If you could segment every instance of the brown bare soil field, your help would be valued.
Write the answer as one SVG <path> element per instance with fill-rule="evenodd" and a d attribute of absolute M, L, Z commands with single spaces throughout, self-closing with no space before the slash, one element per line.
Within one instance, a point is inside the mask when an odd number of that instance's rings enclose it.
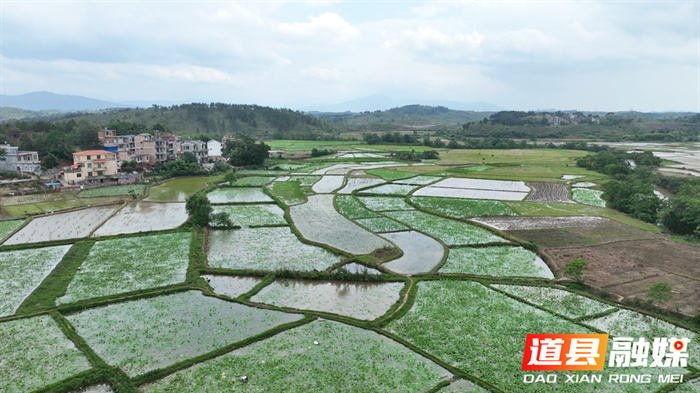
<path fill-rule="evenodd" d="M 573 203 L 568 198 L 568 192 L 567 185 L 563 183 L 532 182 L 531 182 L 526 182 L 527 185 L 532 188 L 532 191 L 524 201 L 541 202 L 558 202 Z"/>
<path fill-rule="evenodd" d="M 661 239 L 643 239 L 616 242 L 586 247 L 555 247 L 542 249 L 552 260 L 552 267 L 561 276 L 566 264 L 576 257 L 587 261 L 588 266 L 584 273 L 585 282 L 596 287 L 605 289 L 614 294 L 622 296 L 628 300 L 637 297 L 646 300 L 646 295 L 652 284 L 665 281 L 672 287 L 673 299 L 663 306 L 667 309 L 693 315 L 700 311 L 700 247 Z"/>
<path fill-rule="evenodd" d="M 597 217 L 587 217 L 595 220 L 580 220 L 580 226 L 563 226 L 538 229 L 519 229 L 523 226 L 514 226 L 518 229 L 505 229 L 505 232 L 525 241 L 532 242 L 542 247 L 560 247 L 596 245 L 625 240 L 652 239 L 664 239 L 661 235 L 635 228 L 609 219 Z"/>

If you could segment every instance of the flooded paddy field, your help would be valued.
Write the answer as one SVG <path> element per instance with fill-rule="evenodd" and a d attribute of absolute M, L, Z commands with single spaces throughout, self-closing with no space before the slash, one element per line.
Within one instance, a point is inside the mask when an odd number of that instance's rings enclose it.
<path fill-rule="evenodd" d="M 380 185 L 370 188 L 358 191 L 357 193 L 361 195 L 369 195 L 373 194 L 384 195 L 398 195 L 403 196 L 407 195 L 417 188 L 417 187 L 413 185 L 401 184 L 395 184 L 386 184 Z"/>
<path fill-rule="evenodd" d="M 212 204 L 243 203 L 266 202 L 273 202 L 273 199 L 263 192 L 261 188 L 219 188 L 207 194 L 207 197 Z"/>
<path fill-rule="evenodd" d="M 237 297 L 248 292 L 261 282 L 262 278 L 257 277 L 235 276 L 207 275 L 202 275 L 202 276 L 212 288 L 215 293 L 233 298 Z"/>
<path fill-rule="evenodd" d="M 29 318 L 0 323 L 0 357 L 3 370 L 0 374 L 0 385 L 3 389 L 12 387 L 7 392 L 30 392 L 92 368 L 86 357 L 64 333 L 56 322 L 48 314 Z"/>
<path fill-rule="evenodd" d="M 494 247 L 473 248 L 467 247 L 450 249 L 446 262 L 439 270 L 443 273 L 460 273 L 500 277 L 514 276 L 523 277 L 537 277 L 550 278 L 554 277 L 547 265 L 542 262 L 536 254 L 521 247 L 498 246 Z"/>
<path fill-rule="evenodd" d="M 91 392 L 289 391 L 294 392 L 377 391 L 451 391 L 541 393 L 639 391 L 638 386 L 601 384 L 569 386 L 522 384 L 522 341 L 527 333 L 607 333 L 621 337 L 687 336 L 694 342 L 700 339 L 689 318 L 700 310 L 698 246 L 668 241 L 660 229 L 607 208 L 577 203 L 551 202 L 567 188 L 561 175 L 586 176 L 580 181 L 602 183 L 607 177 L 571 166 L 572 157 L 588 154 L 541 148 L 536 152 L 487 151 L 505 164 L 464 168 L 464 158 L 477 165 L 486 151 L 441 151 L 441 165 L 389 162 L 373 156 L 373 162 L 342 162 L 332 157 L 272 163 L 275 170 L 240 170 L 247 177 L 208 193 L 215 211 L 227 211 L 239 229 L 203 228 L 187 221 L 184 198 L 223 180 L 222 176 L 178 179 L 147 189 L 149 196 L 182 202 L 131 201 L 83 220 L 81 228 L 61 227 L 72 236 L 56 244 L 1 244 L 0 253 L 0 391 Z M 681 312 L 685 319 L 649 314 L 632 300 L 646 301 L 649 287 L 660 280 L 671 284 L 673 298 L 663 306 L 671 313 Z M 585 293 L 562 278 L 565 264 L 578 257 L 588 261 L 583 283 L 595 289 Z M 359 195 L 360 188 L 403 187 L 410 192 L 435 189 L 443 196 Z M 600 373 L 649 373 L 654 381 L 641 389 L 659 390 L 656 375 L 668 372 L 686 374 L 697 369 L 619 368 Z M 22 221 L 0 224 L 0 238 L 18 229 Z M 557 164 L 556 168 L 522 166 L 543 157 Z M 681 393 L 693 387 L 686 382 L 679 387 L 667 385 L 663 391 Z M 72 198 L 47 203 L 69 204 L 106 197 Z M 529 194 L 540 202 L 507 200 Z M 108 364 L 92 370 L 96 355 Z M 468 199 L 466 195 L 486 195 L 494 199 Z M 83 380 L 105 372 L 108 378 Z M 694 352 L 690 366 L 700 365 Z M 350 153 L 358 161 L 365 153 Z M 40 230 L 55 224 L 45 220 Z"/>
<path fill-rule="evenodd" d="M 192 234 L 188 232 L 183 232 L 99 241 L 95 243 L 66 289 L 66 294 L 56 300 L 57 305 L 76 301 L 180 283 L 185 281 L 186 273 L 189 262 L 188 256 Z"/>
<path fill-rule="evenodd" d="M 170 295 L 110 305 L 80 312 L 66 317 L 95 352 L 109 364 L 119 367 L 132 377 L 199 355 L 261 333 L 278 325 L 298 320 L 301 316 L 245 306 L 202 295 L 199 291 L 189 291 Z"/>
<path fill-rule="evenodd" d="M 385 181 L 381 179 L 369 178 L 349 178 L 346 185 L 336 193 L 341 194 L 350 194 L 354 191 L 363 188 L 377 185 L 385 183 Z"/>
<path fill-rule="evenodd" d="M 128 203 L 98 229 L 92 235 L 96 237 L 143 232 L 159 231 L 177 228 L 186 222 L 188 218 L 184 203 L 163 203 L 139 201 Z"/>
<path fill-rule="evenodd" d="M 246 388 L 251 391 L 266 392 L 288 391 L 294 392 L 362 390 L 367 391 L 425 391 L 452 377 L 449 372 L 424 357 L 377 333 L 331 321 L 319 320 L 284 332 L 270 338 L 196 365 L 141 388 L 145 393 L 184 391 L 193 385 L 207 386 L 214 391 L 228 391 L 232 384 L 231 379 L 247 376 Z"/>
<path fill-rule="evenodd" d="M 576 318 L 608 311 L 614 309 L 610 305 L 573 293 L 560 289 L 548 287 L 505 285 L 494 284 L 493 287 L 523 299 L 527 301 L 562 315 L 572 318 Z"/>
<path fill-rule="evenodd" d="M 307 203 L 290 207 L 290 215 L 301 235 L 308 240 L 324 244 L 352 254 L 366 254 L 383 247 L 391 246 L 391 244 L 351 222 L 336 211 L 333 205 L 333 195 L 315 195 L 309 197 Z M 333 231 L 326 230 L 334 227 Z"/>
<path fill-rule="evenodd" d="M 313 280 L 284 280 L 280 279 L 262 289 L 259 293 L 252 297 L 250 301 L 303 310 L 307 309 L 343 315 L 358 319 L 373 320 L 378 318 L 385 314 L 393 304 L 399 300 L 399 293 L 406 283 L 368 283 L 328 282 Z"/>
<path fill-rule="evenodd" d="M 438 239 L 450 246 L 461 245 L 481 244 L 495 242 L 506 242 L 506 240 L 496 235 L 485 229 L 462 222 L 443 218 L 423 212 L 415 211 L 391 211 L 384 214 L 408 226 Z"/>
<path fill-rule="evenodd" d="M 234 224 L 245 227 L 258 226 L 281 225 L 288 224 L 284 218 L 284 211 L 278 206 L 274 204 L 251 204 L 249 205 L 223 206 L 214 206 L 214 212 L 224 212 L 229 213 L 231 219 Z"/>
<path fill-rule="evenodd" d="M 322 248 L 302 243 L 292 232 L 289 227 L 269 227 L 265 228 L 246 228 L 239 230 L 210 230 L 207 242 L 207 256 L 209 266 L 230 269 L 277 270 L 287 269 L 297 271 L 321 271 L 344 259 Z"/>
<path fill-rule="evenodd" d="M 108 217 L 120 207 L 117 205 L 93 207 L 69 212 L 36 217 L 18 232 L 5 241 L 4 245 L 11 245 L 71 239 L 86 237 L 91 233 Z"/>
<path fill-rule="evenodd" d="M 437 266 L 442 260 L 445 253 L 444 246 L 436 240 L 419 232 L 413 231 L 402 232 L 388 233 L 381 236 L 397 245 L 404 253 L 400 258 L 384 263 L 382 266 L 396 273 L 404 274 L 427 273 Z"/>
<path fill-rule="evenodd" d="M 58 264 L 71 247 L 69 245 L 0 252 L 0 300 L 0 317 L 14 314 L 22 303 L 41 283 Z"/>

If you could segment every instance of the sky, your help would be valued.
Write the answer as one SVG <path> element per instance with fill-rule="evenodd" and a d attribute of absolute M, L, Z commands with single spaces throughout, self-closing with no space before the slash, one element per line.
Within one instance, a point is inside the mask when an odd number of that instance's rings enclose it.
<path fill-rule="evenodd" d="M 0 1 L 0 6 L 0 93 L 14 95 L 37 91 L 79 95 L 116 102 L 218 102 L 255 104 L 298 109 L 321 104 L 334 104 L 373 95 L 401 98 L 466 102 L 485 101 L 510 110 L 565 109 L 608 111 L 700 111 L 700 1 L 452 1 L 448 2 L 370 1 L 335 2 L 329 1 L 203 1 Z"/>

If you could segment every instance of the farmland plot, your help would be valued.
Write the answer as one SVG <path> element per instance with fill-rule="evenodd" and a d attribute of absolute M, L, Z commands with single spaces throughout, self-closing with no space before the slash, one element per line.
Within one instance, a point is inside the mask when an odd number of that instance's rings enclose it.
<path fill-rule="evenodd" d="M 577 182 L 572 185 L 573 188 L 586 188 L 593 187 L 597 185 L 596 183 L 588 182 Z"/>
<path fill-rule="evenodd" d="M 501 191 L 518 192 L 522 192 L 526 193 L 530 192 L 530 188 L 526 186 L 524 182 L 520 181 L 508 181 L 483 179 L 463 178 L 448 178 L 432 185 L 433 187 L 450 188 L 471 189 L 488 190 Z"/>
<path fill-rule="evenodd" d="M 447 273 L 462 273 L 478 275 L 497 276 L 539 277 L 548 278 L 554 277 L 550 270 L 542 262 L 538 263 L 536 254 L 521 247 L 500 246 L 498 247 L 472 248 L 462 248 L 450 249 L 446 263 L 441 267 L 440 272 Z"/>
<path fill-rule="evenodd" d="M 399 184 L 418 185 L 418 186 L 422 185 L 426 185 L 437 181 L 443 179 L 442 177 L 432 176 L 419 175 L 419 176 L 401 180 L 397 180 L 392 183 Z"/>
<path fill-rule="evenodd" d="M 260 187 L 268 184 L 276 178 L 274 177 L 252 176 L 247 177 L 243 177 L 235 181 L 233 185 L 235 187 Z"/>
<path fill-rule="evenodd" d="M 244 375 L 248 377 L 248 381 L 242 389 L 253 392 L 348 392 L 352 391 L 381 392 L 417 392 L 426 391 L 451 376 L 446 370 L 392 340 L 374 332 L 327 320 L 319 320 L 286 331 L 264 340 L 196 365 L 141 388 L 146 393 L 190 391 L 192 386 L 199 386 L 213 392 L 227 392 L 240 383 L 237 379 Z"/>
<path fill-rule="evenodd" d="M 317 182 L 312 186 L 312 191 L 323 194 L 326 193 L 330 193 L 339 188 L 343 186 L 344 180 L 344 176 L 335 176 L 325 175 Z"/>
<path fill-rule="evenodd" d="M 67 317 L 78 333 L 98 355 L 108 363 L 121 368 L 131 377 L 197 356 L 261 333 L 278 325 L 298 320 L 302 316 L 249 307 L 203 295 L 195 290 L 171 295 L 114 304 L 84 311 Z"/>
<path fill-rule="evenodd" d="M 81 198 L 95 197 L 114 196 L 129 196 L 131 191 L 135 192 L 137 196 L 140 195 L 144 192 L 146 185 L 144 184 L 130 184 L 128 185 L 122 185 L 105 187 L 95 188 L 81 191 L 76 195 Z"/>
<path fill-rule="evenodd" d="M 309 197 L 307 203 L 290 207 L 289 211 L 292 219 L 300 233 L 308 240 L 329 245 L 340 250 L 353 254 L 366 254 L 383 247 L 392 245 L 383 239 L 369 232 L 350 221 L 337 212 L 333 205 L 334 195 L 315 195 Z M 329 232 L 328 228 L 335 229 Z"/>
<path fill-rule="evenodd" d="M 434 239 L 419 232 L 413 231 L 403 232 L 388 233 L 381 236 L 392 242 L 403 251 L 403 255 L 399 258 L 383 264 L 384 267 L 394 272 L 401 274 L 412 274 L 429 272 L 441 262 L 445 252 L 443 245 Z"/>
<path fill-rule="evenodd" d="M 33 218 L 31 222 L 10 238 L 4 244 L 9 245 L 42 242 L 71 239 L 85 237 L 96 228 L 110 215 L 116 210 L 118 206 L 99 206 L 70 212 L 38 217 Z"/>
<path fill-rule="evenodd" d="M 188 218 L 184 203 L 168 203 L 146 202 L 139 201 L 130 203 L 125 206 L 99 228 L 95 232 L 92 236 L 105 236 L 143 232 L 158 231 L 177 228 L 186 222 Z"/>
<path fill-rule="evenodd" d="M 4 392 L 30 392 L 50 384 L 54 383 L 91 368 L 87 359 L 64 334 L 55 321 L 47 315 L 0 323 L 0 371 L 0 388 Z"/>
<path fill-rule="evenodd" d="M 271 186 L 267 187 L 282 203 L 288 206 L 306 203 L 308 195 L 312 195 L 313 193 L 308 186 L 304 187 L 301 187 L 299 181 L 282 181 L 278 182 L 274 182 Z"/>
<path fill-rule="evenodd" d="M 523 384 L 522 368 L 522 353 L 526 334 L 556 332 L 562 334 L 594 334 L 595 332 L 546 312 L 517 301 L 474 282 L 440 280 L 442 281 L 419 282 L 414 306 L 402 318 L 388 323 L 387 329 L 440 359 L 493 384 L 508 392 L 599 392 L 604 391 L 627 392 L 639 392 L 639 386 L 634 384 L 624 385 L 608 385 L 607 374 L 639 373 L 652 375 L 651 383 L 644 385 L 644 391 L 654 391 L 660 387 L 656 375 L 665 372 L 649 368 L 612 368 L 601 372 L 603 382 L 586 384 Z M 580 373 L 576 371 L 567 371 L 557 376 L 563 381 L 564 375 Z"/>
<path fill-rule="evenodd" d="M 295 181 L 300 183 L 300 186 L 310 186 L 312 185 L 321 179 L 321 176 L 293 176 L 289 177 L 288 181 Z"/>
<path fill-rule="evenodd" d="M 606 206 L 605 201 L 600 197 L 603 193 L 602 191 L 592 190 L 584 188 L 577 188 L 572 190 L 573 196 L 574 201 L 585 204 L 602 207 Z"/>
<path fill-rule="evenodd" d="M 217 206 L 213 207 L 214 213 L 223 212 L 229 213 L 231 219 L 235 225 L 239 225 L 244 227 L 276 225 L 286 225 L 287 223 L 284 217 L 284 211 L 278 206 L 274 204 L 265 204 L 253 205 L 221 206 Z"/>
<path fill-rule="evenodd" d="M 188 256 L 192 234 L 188 232 L 156 235 L 140 237 L 115 239 L 96 242 L 89 252 L 79 271 L 68 285 L 65 296 L 58 298 L 55 303 L 61 304 L 144 289 L 180 283 L 185 281 L 189 260 Z"/>
<path fill-rule="evenodd" d="M 572 203 L 568 198 L 568 192 L 567 185 L 563 183 L 532 182 L 531 182 L 527 182 L 527 185 L 532 188 L 532 191 L 525 200 L 527 201 L 540 202 L 553 202 Z"/>
<path fill-rule="evenodd" d="M 381 216 L 369 210 L 362 205 L 355 197 L 348 195 L 343 195 L 341 196 L 336 196 L 335 203 L 340 213 L 349 218 L 353 219 L 372 218 L 377 218 Z"/>
<path fill-rule="evenodd" d="M 378 218 L 355 219 L 357 223 L 365 227 L 371 231 L 377 233 L 386 232 L 390 232 L 408 230 L 409 228 L 402 224 L 394 220 L 390 219 L 386 217 L 376 217 Z"/>
<path fill-rule="evenodd" d="M 4 220 L 0 222 L 0 243 L 2 243 L 2 240 L 9 236 L 13 232 L 23 224 L 24 220 Z"/>
<path fill-rule="evenodd" d="M 0 317 L 14 314 L 22 303 L 42 282 L 62 259 L 71 246 L 66 245 L 52 247 L 0 252 Z"/>
<path fill-rule="evenodd" d="M 76 392 L 77 393 L 114 393 L 114 392 L 109 385 L 103 384 L 99 384 L 101 385 L 94 385 Z"/>
<path fill-rule="evenodd" d="M 355 274 L 371 274 L 373 275 L 382 273 L 379 270 L 367 267 L 363 265 L 356 263 L 349 263 L 342 266 L 335 270 L 337 272 L 341 270 L 347 271 L 348 273 Z"/>
<path fill-rule="evenodd" d="M 392 181 L 397 180 L 409 178 L 415 176 L 415 174 L 406 172 L 378 169 L 372 169 L 365 171 L 368 175 L 369 174 L 380 177 L 388 181 Z"/>
<path fill-rule="evenodd" d="M 502 202 L 491 200 L 480 200 L 431 197 L 414 197 L 410 200 L 424 209 L 444 215 L 457 218 L 463 218 L 485 216 L 512 216 L 518 214 Z"/>
<path fill-rule="evenodd" d="M 340 261 L 342 257 L 334 255 L 323 248 L 302 243 L 291 231 L 289 227 L 246 228 L 239 230 L 213 230 L 209 232 L 207 253 L 209 266 L 222 268 L 233 269 L 279 270 L 284 269 L 299 271 L 323 270 Z"/>
<path fill-rule="evenodd" d="M 447 188 L 441 187 L 429 186 L 416 191 L 413 196 L 430 197 L 457 198 L 474 199 L 506 200 L 511 201 L 521 201 L 527 194 L 523 192 L 497 191 L 491 190 L 468 189 L 458 188 Z"/>
<path fill-rule="evenodd" d="M 208 283 L 212 288 L 215 293 L 227 296 L 233 298 L 237 297 L 250 291 L 263 280 L 259 277 L 234 276 L 202 275 L 202 278 L 208 279 Z"/>
<path fill-rule="evenodd" d="M 292 280 L 280 279 L 267 286 L 249 300 L 254 302 L 271 304 L 275 306 L 320 311 L 343 315 L 358 319 L 373 320 L 378 318 L 386 313 L 392 305 L 400 299 L 399 293 L 405 284 L 401 282 L 397 283 L 365 283 L 333 281 L 303 280 Z"/>
<path fill-rule="evenodd" d="M 700 335 L 689 330 L 678 327 L 662 320 L 629 310 L 621 309 L 613 313 L 591 320 L 587 320 L 583 322 L 588 325 L 597 328 L 614 336 L 635 337 L 635 338 L 644 337 L 649 342 L 653 342 L 655 337 L 680 338 L 690 338 L 693 346 L 689 348 L 696 348 L 700 339 Z M 688 365 L 692 365 L 697 366 L 700 362 L 700 352 L 691 350 L 689 353 Z"/>
<path fill-rule="evenodd" d="M 390 184 L 379 185 L 365 190 L 358 191 L 358 194 L 369 194 L 392 195 L 396 195 L 403 196 L 407 195 L 418 187 L 411 185 L 399 184 L 395 184 Z"/>
<path fill-rule="evenodd" d="M 611 310 L 613 307 L 601 302 L 563 290 L 549 287 L 521 286 L 492 284 L 492 286 L 499 289 L 538 305 L 546 309 L 571 318 L 575 318 Z"/>
<path fill-rule="evenodd" d="M 424 212 L 414 211 L 392 211 L 384 214 L 415 229 L 428 234 L 443 241 L 446 245 L 460 245 L 481 244 L 495 242 L 506 242 L 506 240 L 493 234 L 488 230 L 471 225 L 465 223 L 436 216 Z"/>
<path fill-rule="evenodd" d="M 361 202 L 371 210 L 376 211 L 408 210 L 415 210 L 413 206 L 409 205 L 403 198 L 395 197 L 358 197 L 358 200 Z"/>
<path fill-rule="evenodd" d="M 209 200 L 212 204 L 239 203 L 264 202 L 273 202 L 273 199 L 267 195 L 259 188 L 221 188 L 211 192 L 206 195 Z"/>
<path fill-rule="evenodd" d="M 354 191 L 358 189 L 377 185 L 385 183 L 385 181 L 381 179 L 367 178 L 349 178 L 345 187 L 338 191 L 337 194 L 350 194 Z"/>
<path fill-rule="evenodd" d="M 560 228 L 581 227 L 592 228 L 611 221 L 605 218 L 593 216 L 564 216 L 562 217 L 522 217 L 502 218 L 492 217 L 473 219 L 475 221 L 500 230 L 530 230 L 537 229 Z"/>

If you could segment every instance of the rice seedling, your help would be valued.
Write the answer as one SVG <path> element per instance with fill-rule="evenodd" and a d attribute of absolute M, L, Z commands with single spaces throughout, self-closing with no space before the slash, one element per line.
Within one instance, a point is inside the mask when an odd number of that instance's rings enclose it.
<path fill-rule="evenodd" d="M 551 272 L 546 267 L 536 263 L 537 254 L 520 247 L 501 246 L 499 247 L 469 248 L 458 248 L 450 249 L 447 260 L 439 271 L 445 273 L 461 273 L 490 276 L 498 276 L 541 277 L 548 278 L 552 277 Z"/>
<path fill-rule="evenodd" d="M 171 295 L 126 302 L 87 310 L 67 317 L 76 330 L 99 356 L 110 364 L 119 367 L 132 377 L 197 356 L 261 333 L 281 324 L 299 320 L 303 316 L 249 307 L 203 295 L 195 290 Z"/>
<path fill-rule="evenodd" d="M 465 223 L 436 216 L 424 212 L 414 211 L 392 211 L 384 214 L 415 229 L 428 234 L 443 241 L 446 245 L 460 245 L 479 244 L 495 242 L 505 242 L 505 240 L 482 228 L 471 225 Z"/>
<path fill-rule="evenodd" d="M 383 391 L 402 392 L 414 392 L 425 391 L 452 376 L 447 371 L 423 357 L 393 341 L 374 332 L 326 320 L 310 323 L 281 333 L 267 339 L 236 350 L 214 359 L 204 362 L 155 382 L 141 387 L 145 393 L 188 391 L 194 386 L 206 386 L 209 391 L 294 392 L 327 392 L 354 391 L 377 392 Z M 241 381 L 241 376 L 247 376 L 245 382 Z"/>
<path fill-rule="evenodd" d="M 46 314 L 36 317 L 21 319 L 0 323 L 0 380 L 0 387 L 3 392 L 30 392 L 67 378 L 73 375 L 92 368 L 87 359 L 64 334 L 56 322 Z"/>

